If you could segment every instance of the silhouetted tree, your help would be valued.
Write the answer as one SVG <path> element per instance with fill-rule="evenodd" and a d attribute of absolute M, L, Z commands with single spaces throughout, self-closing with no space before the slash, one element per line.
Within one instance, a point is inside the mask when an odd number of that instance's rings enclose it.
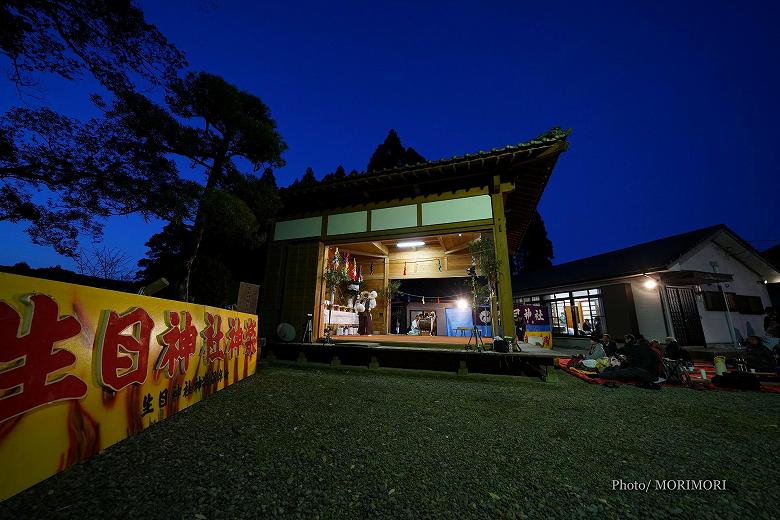
<path fill-rule="evenodd" d="M 169 85 L 166 100 L 169 110 L 140 94 L 132 92 L 121 93 L 107 114 L 109 120 L 136 136 L 138 143 L 144 143 L 150 158 L 159 159 L 172 155 L 188 159 L 194 167 L 199 168 L 205 177 L 205 188 L 197 201 L 191 237 L 184 245 L 183 256 L 185 274 L 179 297 L 189 299 L 190 275 L 208 224 L 209 208 L 218 203 L 220 195 L 217 191 L 223 188 L 229 176 L 239 172 L 237 159 L 247 163 L 256 171 L 266 165 L 280 166 L 284 164 L 281 156 L 286 147 L 267 106 L 257 97 L 241 90 L 217 76 L 203 72 L 191 73 Z"/>
<path fill-rule="evenodd" d="M 404 148 L 395 130 L 391 129 L 383 143 L 377 146 L 368 163 L 367 171 L 372 171 L 385 169 L 425 162 L 424 158 L 412 148 Z"/>
<path fill-rule="evenodd" d="M 552 266 L 553 252 L 553 245 L 548 237 L 544 221 L 537 210 L 532 217 L 525 235 L 521 244 L 513 257 L 512 265 L 513 277 L 521 273 L 541 270 Z"/>
<path fill-rule="evenodd" d="M 335 171 L 331 173 L 327 174 L 323 177 L 322 181 L 334 180 L 338 180 L 342 179 L 346 177 L 346 173 L 344 167 L 340 164 Z"/>
<path fill-rule="evenodd" d="M 84 123 L 46 108 L 37 109 L 15 108 L 0 117 L 0 221 L 29 224 L 27 231 L 34 243 L 53 247 L 60 254 L 73 257 L 77 256 L 79 233 L 86 232 L 97 238 L 102 230 L 102 217 L 135 213 L 169 219 L 183 218 L 199 189 L 197 184 L 180 179 L 174 162 L 167 157 L 163 148 L 149 154 L 150 143 L 139 143 L 135 135 L 107 120 L 92 119 Z"/>
<path fill-rule="evenodd" d="M 132 135 L 99 118 L 83 122 L 48 109 L 15 108 L 0 116 L 0 221 L 29 224 L 27 230 L 34 243 L 53 246 L 59 253 L 73 257 L 77 256 L 78 234 L 85 232 L 97 237 L 102 229 L 102 217 L 139 212 L 146 217 L 181 218 L 197 190 L 194 184 L 179 180 L 174 164 L 164 155 L 151 156 L 140 150 Z M 158 85 L 171 79 L 185 62 L 182 54 L 168 42 L 156 28 L 145 21 L 142 11 L 130 0 L 103 2 L 91 0 L 7 0 L 0 3 L 0 64 L 7 58 L 10 78 L 19 88 L 33 84 L 37 74 L 52 73 L 71 80 L 88 72 L 111 90 L 126 92 L 132 88 L 131 76 Z"/>
<path fill-rule="evenodd" d="M 67 79 L 74 79 L 87 70 L 104 85 L 113 90 L 131 88 L 130 74 L 138 75 L 154 84 L 161 84 L 172 78 L 185 63 L 184 57 L 155 27 L 146 21 L 142 11 L 130 0 L 6 0 L 0 3 L 0 51 L 10 62 L 10 79 L 21 87 L 34 84 L 33 74 L 38 73 L 53 73 Z"/>
<path fill-rule="evenodd" d="M 204 211 L 207 215 L 207 224 L 191 275 L 191 290 L 190 297 L 196 301 L 217 306 L 224 306 L 235 302 L 239 281 L 258 283 L 262 270 L 267 229 L 271 219 L 281 205 L 273 173 L 267 168 L 262 177 L 232 173 L 227 176 L 220 189 L 214 190 L 211 196 L 201 202 Z M 151 237 L 147 244 L 148 249 L 147 256 L 139 262 L 138 277 L 148 283 L 164 276 L 172 284 L 161 296 L 177 297 L 176 287 L 182 286 L 187 275 L 183 262 L 186 252 L 184 246 L 191 238 L 191 230 L 189 226 L 179 223 L 168 223 L 161 232 Z"/>

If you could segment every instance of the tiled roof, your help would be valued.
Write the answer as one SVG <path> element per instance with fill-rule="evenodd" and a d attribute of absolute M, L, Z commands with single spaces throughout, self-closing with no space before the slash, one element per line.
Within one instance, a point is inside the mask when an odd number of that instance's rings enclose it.
<path fill-rule="evenodd" d="M 721 230 L 728 230 L 726 226 L 721 224 L 692 231 L 585 258 L 557 265 L 544 270 L 522 274 L 513 280 L 513 292 L 527 294 L 531 291 L 567 286 L 663 270 L 667 269 L 686 253 Z"/>

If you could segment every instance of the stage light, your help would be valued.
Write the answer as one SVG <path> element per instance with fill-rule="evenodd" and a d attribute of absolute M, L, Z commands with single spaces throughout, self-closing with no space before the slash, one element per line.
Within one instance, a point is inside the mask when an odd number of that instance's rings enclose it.
<path fill-rule="evenodd" d="M 425 245 L 425 242 L 421 241 L 408 241 L 406 242 L 401 242 L 397 243 L 397 246 L 401 248 L 420 247 Z"/>
<path fill-rule="evenodd" d="M 648 278 L 643 284 L 646 289 L 651 290 L 656 288 L 658 283 L 654 280 L 650 278 Z"/>
<path fill-rule="evenodd" d="M 468 303 L 465 299 L 461 298 L 459 298 L 456 303 L 457 303 L 457 307 L 460 309 L 465 309 L 468 307 Z"/>

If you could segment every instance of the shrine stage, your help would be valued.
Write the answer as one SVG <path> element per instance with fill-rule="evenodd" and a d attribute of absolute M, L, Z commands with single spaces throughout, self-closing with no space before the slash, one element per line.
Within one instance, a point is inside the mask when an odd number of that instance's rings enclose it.
<path fill-rule="evenodd" d="M 280 361 L 302 364 L 313 363 L 324 363 L 333 366 L 359 366 L 371 368 L 392 368 L 441 371 L 465 375 L 471 372 L 477 373 L 533 376 L 548 381 L 557 379 L 555 372 L 558 358 L 571 356 L 571 352 L 548 349 L 521 343 L 521 352 L 500 353 L 491 351 L 480 351 L 473 349 L 474 343 L 472 338 L 472 350 L 466 350 L 469 337 L 414 336 L 392 335 L 374 335 L 369 336 L 337 336 L 333 338 L 334 343 L 293 343 L 271 342 L 264 349 L 266 362 L 270 364 Z"/>

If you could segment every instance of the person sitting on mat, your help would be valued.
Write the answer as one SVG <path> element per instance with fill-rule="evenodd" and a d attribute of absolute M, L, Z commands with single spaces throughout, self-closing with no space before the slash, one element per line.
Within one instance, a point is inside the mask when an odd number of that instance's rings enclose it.
<path fill-rule="evenodd" d="M 691 358 L 690 353 L 682 348 L 679 344 L 673 337 L 670 336 L 665 339 L 666 345 L 664 353 L 664 357 L 668 359 L 676 360 L 680 360 L 690 362 Z"/>
<path fill-rule="evenodd" d="M 660 383 L 663 379 L 659 377 L 659 368 L 661 360 L 658 354 L 654 351 L 646 340 L 642 343 L 635 342 L 633 336 L 629 334 L 626 337 L 626 345 L 618 350 L 618 354 L 625 356 L 628 364 L 623 368 L 613 368 L 609 367 L 599 374 L 599 378 L 610 380 L 635 380 L 648 385 Z"/>
<path fill-rule="evenodd" d="M 604 334 L 602 337 L 602 343 L 604 346 L 605 353 L 607 357 L 611 357 L 616 355 L 617 351 L 617 345 L 614 340 L 612 340 L 610 334 Z"/>
<path fill-rule="evenodd" d="M 748 367 L 759 372 L 774 372 L 776 364 L 775 358 L 769 350 L 765 347 L 761 338 L 754 335 L 747 338 L 746 344 L 745 361 Z"/>

